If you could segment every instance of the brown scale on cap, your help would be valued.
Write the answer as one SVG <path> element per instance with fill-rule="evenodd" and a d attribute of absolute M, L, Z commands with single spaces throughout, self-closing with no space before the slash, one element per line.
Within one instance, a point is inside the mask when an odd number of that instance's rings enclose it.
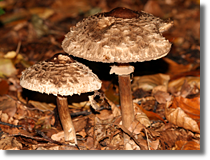
<path fill-rule="evenodd" d="M 76 26 L 71 28 L 69 33 L 65 37 L 62 43 L 62 47 L 65 52 L 71 55 L 78 57 L 83 58 L 87 60 L 107 63 L 111 63 L 115 62 L 119 63 L 140 62 L 154 60 L 158 59 L 167 55 L 171 47 L 171 43 L 162 36 L 162 32 L 168 30 L 173 24 L 171 20 L 166 21 L 154 16 L 151 14 L 141 11 L 134 11 L 129 9 L 123 8 L 116 8 L 109 12 L 101 13 L 91 16 L 77 23 Z"/>
<path fill-rule="evenodd" d="M 55 55 L 51 58 L 46 61 L 44 61 L 37 63 L 23 71 L 20 80 L 20 84 L 23 88 L 27 88 L 27 89 L 44 93 L 57 95 L 58 94 L 63 96 L 63 95 L 67 96 L 68 95 L 78 94 L 82 93 L 89 92 L 100 89 L 101 85 L 101 82 L 95 74 L 86 66 L 74 60 L 67 54 L 64 54 L 60 53 Z"/>
<path fill-rule="evenodd" d="M 46 62 L 53 62 L 58 64 L 61 63 L 73 63 L 76 61 L 66 53 L 58 53 L 56 54 L 52 57 L 46 60 Z M 62 57 L 69 57 L 67 58 L 61 58 L 61 54 L 62 55 L 64 55 Z"/>
<path fill-rule="evenodd" d="M 104 13 L 105 18 L 106 17 L 110 17 L 121 18 L 126 19 L 137 18 L 138 16 L 138 12 L 125 8 L 119 7 L 118 7 L 114 9 L 109 12 Z"/>

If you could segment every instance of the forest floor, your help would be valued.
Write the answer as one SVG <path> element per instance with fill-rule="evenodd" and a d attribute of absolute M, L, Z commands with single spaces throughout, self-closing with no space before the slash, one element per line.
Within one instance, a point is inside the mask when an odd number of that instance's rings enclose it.
<path fill-rule="evenodd" d="M 0 1 L 0 11 L 5 13 L 0 16 L 0 133 L 0 150 L 124 150 L 123 133 L 127 133 L 131 137 L 130 144 L 130 150 L 200 150 L 200 4 L 199 0 L 160 0 L 154 1 L 150 0 L 134 1 L 121 0 L 117 1 L 77 0 L 61 0 L 57 1 L 53 0 L 9 0 L 5 1 Z M 69 28 L 75 25 L 79 21 L 88 16 L 101 12 L 106 12 L 111 10 L 116 7 L 124 7 L 139 11 L 142 10 L 164 19 L 171 18 L 174 22 L 174 26 L 162 34 L 173 44 L 170 53 L 165 57 L 155 61 L 131 63 L 135 68 L 131 83 L 136 120 L 128 130 L 121 125 L 121 117 L 120 112 L 115 112 L 110 108 L 115 108 L 120 111 L 118 80 L 116 75 L 109 75 L 110 64 L 92 62 L 75 57 L 76 60 L 85 64 L 102 80 L 102 87 L 100 91 L 104 96 L 99 96 L 96 98 L 97 104 L 102 110 L 94 112 L 88 99 L 88 94 L 74 95 L 68 97 L 69 111 L 72 117 L 77 136 L 78 146 L 65 142 L 63 130 L 60 122 L 55 113 L 56 103 L 56 97 L 52 95 L 43 94 L 25 89 L 20 86 L 20 77 L 22 71 L 38 62 L 48 59 L 55 54 L 64 52 L 61 46 L 62 41 L 65 35 L 69 32 Z"/>

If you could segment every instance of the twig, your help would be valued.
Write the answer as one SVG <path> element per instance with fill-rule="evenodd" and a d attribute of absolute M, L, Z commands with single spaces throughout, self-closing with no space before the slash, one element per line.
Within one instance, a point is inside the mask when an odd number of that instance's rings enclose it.
<path fill-rule="evenodd" d="M 0 124 L 9 126 L 14 128 L 18 128 L 23 126 L 21 125 L 16 125 L 4 122 L 0 121 Z"/>

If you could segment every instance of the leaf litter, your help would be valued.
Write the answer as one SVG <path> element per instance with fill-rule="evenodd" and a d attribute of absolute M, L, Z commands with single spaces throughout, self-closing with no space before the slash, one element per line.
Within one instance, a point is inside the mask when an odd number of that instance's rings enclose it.
<path fill-rule="evenodd" d="M 7 2 L 4 6 L 5 14 L 0 16 L 1 25 L 0 30 L 1 37 L 0 44 L 0 140 L 0 150 L 7 150 L 120 150 L 124 150 L 123 139 L 123 133 L 126 133 L 130 138 L 127 148 L 131 150 L 200 150 L 200 144 L 200 31 L 200 7 L 198 2 L 187 0 L 181 4 L 175 1 L 145 1 L 133 2 L 119 1 L 115 3 L 107 1 L 103 3 L 84 0 L 80 3 L 73 1 L 67 3 L 63 0 L 58 3 L 53 1 L 41 1 L 37 2 L 33 0 L 29 2 L 20 2 L 17 7 L 23 9 L 14 11 L 13 7 L 16 5 L 15 1 Z M 120 109 L 118 84 L 115 76 L 106 75 L 100 71 L 106 68 L 97 68 L 94 63 L 87 63 L 90 67 L 101 79 L 103 83 L 101 91 L 97 95 L 93 96 L 90 103 L 87 95 L 82 95 L 74 98 L 68 105 L 75 129 L 78 142 L 77 146 L 68 143 L 64 141 L 64 133 L 56 111 L 56 104 L 53 96 L 43 95 L 41 96 L 37 93 L 33 93 L 22 88 L 19 84 L 19 79 L 23 70 L 28 67 L 38 62 L 49 58 L 56 53 L 63 52 L 60 45 L 64 37 L 65 33 L 69 32 L 69 27 L 74 25 L 85 17 L 95 13 L 96 11 L 103 12 L 119 6 L 119 5 L 136 10 L 144 10 L 165 19 L 170 17 L 174 19 L 174 26 L 170 30 L 163 34 L 173 45 L 171 51 L 162 61 L 142 63 L 144 75 L 133 75 L 132 84 L 133 101 L 135 112 L 135 119 L 128 129 L 123 127 Z M 137 67 L 135 72 L 139 74 L 142 70 Z M 97 110 L 93 110 L 94 106 Z"/>

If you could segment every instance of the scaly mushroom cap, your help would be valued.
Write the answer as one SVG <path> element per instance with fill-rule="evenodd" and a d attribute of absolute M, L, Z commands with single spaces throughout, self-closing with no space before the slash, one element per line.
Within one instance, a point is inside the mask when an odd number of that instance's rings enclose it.
<path fill-rule="evenodd" d="M 95 90 L 99 90 L 101 87 L 101 82 L 95 74 L 86 66 L 80 63 L 73 60 L 69 55 L 65 54 L 57 54 L 50 59 L 49 60 L 40 62 L 28 68 L 22 72 L 22 75 L 20 79 L 20 85 L 25 88 L 30 90 L 37 91 L 43 93 L 66 96 L 70 95 L 77 94 L 94 91 Z"/>
<path fill-rule="evenodd" d="M 134 62 L 139 62 L 153 60 L 158 59 L 164 56 L 169 52 L 171 47 L 171 43 L 160 34 L 172 26 L 173 22 L 169 20 L 165 21 L 150 14 L 143 12 L 133 11 L 129 9 L 123 8 L 117 8 L 109 12 L 101 13 L 89 17 L 80 22 L 77 23 L 75 27 L 70 28 L 70 32 L 66 36 L 62 43 L 62 46 L 65 52 L 69 53 L 71 55 L 93 61 L 112 63 L 113 62 L 123 63 Z"/>

